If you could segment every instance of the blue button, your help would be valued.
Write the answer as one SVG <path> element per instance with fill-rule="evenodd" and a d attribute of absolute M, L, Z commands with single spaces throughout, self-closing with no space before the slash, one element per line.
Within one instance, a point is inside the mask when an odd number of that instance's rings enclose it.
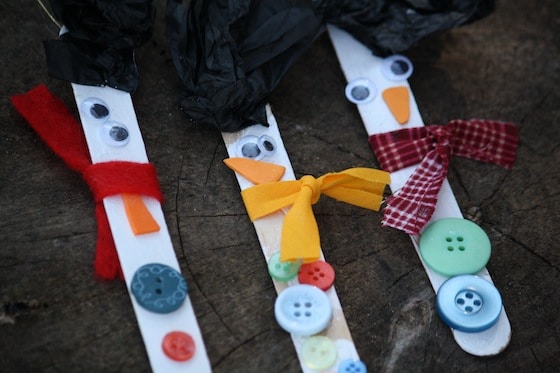
<path fill-rule="evenodd" d="M 153 263 L 142 266 L 138 269 L 133 277 L 131 285 L 131 291 L 137 301 L 143 308 L 152 312 L 165 314 L 177 310 L 183 303 L 186 298 L 188 289 L 187 284 L 180 272 L 164 264 Z"/>
<path fill-rule="evenodd" d="M 275 305 L 275 316 L 277 321 L 282 328 L 288 332 L 301 336 L 309 336 L 320 332 L 327 327 L 332 317 L 332 309 L 328 297 L 325 292 L 311 285 L 295 285 L 282 291 L 276 300 Z"/>
<path fill-rule="evenodd" d="M 367 373 L 367 369 L 365 364 L 362 361 L 353 359 L 348 359 L 343 361 L 342 361 L 339 366 L 338 373 Z"/>
<path fill-rule="evenodd" d="M 439 315 L 444 322 L 449 326 L 460 331 L 467 332 L 481 332 L 491 327 L 498 321 L 502 308 L 502 302 L 501 295 L 493 284 L 477 276 L 471 275 L 462 275 L 451 278 L 444 282 L 438 290 L 436 298 L 436 308 Z"/>

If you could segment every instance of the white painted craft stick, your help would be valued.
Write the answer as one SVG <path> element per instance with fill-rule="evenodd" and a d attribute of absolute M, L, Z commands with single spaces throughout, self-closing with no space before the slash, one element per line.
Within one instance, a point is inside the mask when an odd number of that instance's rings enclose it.
<path fill-rule="evenodd" d="M 284 166 L 286 170 L 282 180 L 294 180 L 295 176 L 287 153 L 282 141 L 276 120 L 268 104 L 267 107 L 267 115 L 270 126 L 254 125 L 234 133 L 221 133 L 230 157 L 240 157 L 236 149 L 236 142 L 242 137 L 251 135 L 259 137 L 263 135 L 270 136 L 276 144 L 276 149 L 273 155 L 263 160 L 264 161 Z M 333 311 L 333 318 L 328 328 L 319 334 L 327 337 L 333 341 L 337 347 L 337 361 L 328 371 L 336 372 L 341 362 L 348 359 L 360 360 L 354 344 L 337 294 L 334 285 L 326 293 L 330 301 Z M 253 221 L 264 257 L 267 262 L 273 253 L 280 251 L 281 230 L 284 218 L 284 212 L 277 212 Z M 302 344 L 308 337 L 301 337 L 291 334 L 293 343 L 299 358 L 301 368 L 304 373 L 313 373 L 317 371 L 305 365 L 300 352 Z M 286 284 L 272 279 L 278 295 L 287 287 L 298 284 L 297 277 Z M 236 173 L 239 185 L 242 190 L 254 185 Z M 321 251 L 321 259 L 323 255 Z"/>
<path fill-rule="evenodd" d="M 174 251 L 160 203 L 156 199 L 149 197 L 141 197 L 144 203 L 160 227 L 160 231 L 134 236 L 129 224 L 121 195 L 106 197 L 103 201 L 126 283 L 153 372 L 169 373 L 178 372 L 210 372 L 211 368 L 192 304 L 188 296 L 180 308 L 173 312 L 165 314 L 160 314 L 148 311 L 137 302 L 130 290 L 132 278 L 138 268 L 146 264 L 153 263 L 164 264 L 180 272 L 180 268 Z M 107 87 L 97 87 L 72 84 L 75 98 L 78 107 L 82 125 L 93 163 L 116 161 L 125 161 L 141 163 L 148 163 L 148 159 L 131 98 L 129 93 Z M 126 125 L 131 140 L 122 147 L 106 145 L 100 131 L 102 123 L 86 113 L 82 104 L 90 98 L 100 99 L 110 107 L 110 119 Z M 165 335 L 172 331 L 184 331 L 193 338 L 196 350 L 194 356 L 189 360 L 182 362 L 172 360 L 163 353 L 162 344 Z"/>
<path fill-rule="evenodd" d="M 380 92 L 387 88 L 397 85 L 410 88 L 407 81 L 394 82 L 389 80 L 383 75 L 381 67 L 383 59 L 373 55 L 370 49 L 359 42 L 346 32 L 328 24 L 328 31 L 333 44 L 344 74 L 348 82 L 358 78 L 366 78 L 374 82 Z M 503 306 L 497 324 L 486 330 L 476 333 L 467 333 L 452 329 L 455 340 L 464 351 L 477 356 L 490 356 L 498 354 L 506 348 L 511 338 L 511 327 Z M 405 126 L 399 125 L 380 96 L 368 103 L 357 105 L 368 135 L 388 132 L 404 128 L 419 127 L 424 125 L 415 100 L 411 90 L 409 90 L 411 96 L 410 103 L 410 119 Z M 446 178 L 441 189 L 435 211 L 430 222 L 444 218 L 455 217 L 462 218 L 462 214 L 449 184 Z M 438 274 L 429 268 L 422 259 L 419 249 L 419 236 L 410 236 L 415 248 L 433 287 L 436 292 L 447 278 Z M 405 183 L 414 170 L 414 166 L 391 173 L 391 191 L 398 191 Z M 485 268 L 476 275 L 492 282 L 489 272 Z"/>

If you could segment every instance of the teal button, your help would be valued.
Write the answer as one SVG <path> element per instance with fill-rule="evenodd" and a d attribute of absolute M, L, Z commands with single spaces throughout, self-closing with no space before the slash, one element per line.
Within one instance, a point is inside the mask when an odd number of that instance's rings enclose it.
<path fill-rule="evenodd" d="M 163 314 L 170 313 L 178 309 L 182 305 L 186 298 L 188 289 L 187 284 L 181 273 L 173 268 L 163 264 L 157 263 L 150 263 L 139 268 L 135 273 L 132 279 L 131 286 L 131 291 L 138 303 L 145 309 L 152 312 Z"/>
<path fill-rule="evenodd" d="M 282 282 L 287 282 L 293 279 L 297 276 L 299 269 L 301 265 L 301 261 L 291 262 L 280 262 L 280 252 L 276 252 L 269 258 L 268 265 L 268 270 L 271 277 L 276 280 Z"/>
<path fill-rule="evenodd" d="M 437 221 L 428 226 L 422 234 L 420 241 L 420 250 L 422 258 L 430 268 L 442 275 L 449 277 L 465 274 L 473 274 L 477 273 L 485 267 L 491 255 L 491 243 L 486 233 L 477 225 L 469 220 L 458 218 L 446 218 Z"/>
<path fill-rule="evenodd" d="M 337 348 L 334 342 L 331 341 L 328 337 L 322 336 L 314 336 L 305 340 L 302 345 L 300 353 L 301 353 L 301 357 L 305 365 L 310 368 L 315 370 L 322 371 L 327 369 L 333 366 L 337 359 Z"/>

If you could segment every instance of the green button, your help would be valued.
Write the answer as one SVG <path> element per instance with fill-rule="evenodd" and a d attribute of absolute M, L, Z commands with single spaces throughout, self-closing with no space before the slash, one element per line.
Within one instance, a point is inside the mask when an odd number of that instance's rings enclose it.
<path fill-rule="evenodd" d="M 297 276 L 299 269 L 301 265 L 301 261 L 293 262 L 280 262 L 280 252 L 275 252 L 270 258 L 268 262 L 268 270 L 271 277 L 276 280 L 282 282 L 287 282 L 293 279 Z"/>
<path fill-rule="evenodd" d="M 469 220 L 458 218 L 445 218 L 437 221 L 428 226 L 422 234 L 420 241 L 420 248 L 421 256 L 429 267 L 435 271 L 445 276 L 450 277 L 465 274 L 475 274 L 485 267 L 491 255 L 491 243 L 486 233 L 477 225 Z"/>
<path fill-rule="evenodd" d="M 300 353 L 303 361 L 306 366 L 312 369 L 320 371 L 325 370 L 333 366 L 337 359 L 337 347 L 328 337 L 322 336 L 314 336 L 305 340 L 302 345 Z"/>

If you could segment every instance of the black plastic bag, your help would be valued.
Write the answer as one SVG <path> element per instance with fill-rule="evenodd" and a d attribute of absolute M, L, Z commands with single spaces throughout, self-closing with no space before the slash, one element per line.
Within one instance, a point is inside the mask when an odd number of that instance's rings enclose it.
<path fill-rule="evenodd" d="M 373 53 L 380 56 L 404 51 L 422 38 L 437 31 L 445 30 L 472 22 L 488 15 L 495 9 L 495 0 L 320 0 L 313 3 L 316 9 L 324 18 L 324 22 L 333 24 L 345 30 L 371 49 Z"/>
<path fill-rule="evenodd" d="M 262 0 L 258 1 L 192 0 L 187 7 L 179 0 L 169 0 L 167 7 L 167 37 L 175 65 L 184 84 L 184 90 L 180 98 L 181 107 L 190 119 L 201 124 L 209 125 L 224 131 L 234 131 L 256 123 L 267 125 L 265 107 L 267 96 L 303 52 L 307 50 L 321 28 L 321 20 L 315 13 L 309 0 Z"/>
<path fill-rule="evenodd" d="M 452 28 L 486 16 L 494 10 L 494 0 L 301 0 L 191 0 L 187 6 L 180 0 L 168 0 L 167 13 L 167 37 L 175 65 L 185 86 L 180 98 L 180 106 L 191 120 L 226 131 L 235 131 L 252 124 L 260 123 L 266 125 L 265 105 L 267 97 L 287 71 L 310 45 L 325 23 L 332 23 L 349 32 L 378 55 L 401 52 L 423 37 L 436 31 Z"/>
<path fill-rule="evenodd" d="M 51 76 L 76 83 L 88 85 L 108 86 L 130 92 L 134 91 L 138 85 L 138 73 L 134 57 L 134 48 L 140 46 L 151 38 L 155 16 L 155 9 L 150 0 L 50 0 L 50 4 L 56 18 L 58 18 L 68 30 L 56 40 L 48 40 L 44 42 L 48 71 Z"/>

